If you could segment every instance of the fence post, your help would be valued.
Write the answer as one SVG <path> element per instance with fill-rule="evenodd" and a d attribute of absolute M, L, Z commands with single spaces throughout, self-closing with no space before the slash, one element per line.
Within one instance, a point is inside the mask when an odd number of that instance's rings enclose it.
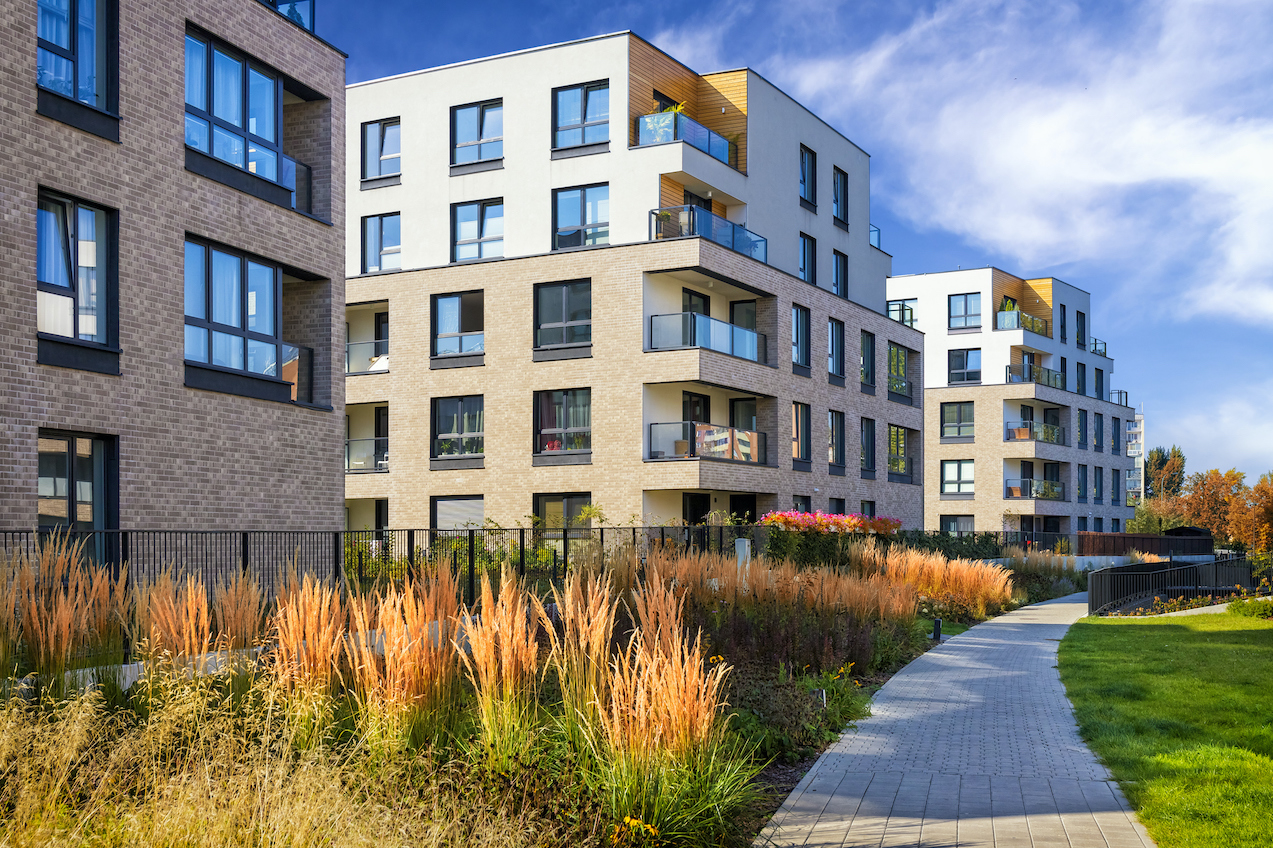
<path fill-rule="evenodd" d="M 341 531 L 332 531 L 332 552 L 333 556 L 332 569 L 332 583 L 334 588 L 339 588 L 342 557 L 343 553 L 342 536 Z"/>
<path fill-rule="evenodd" d="M 410 528 L 407 532 L 408 562 L 408 576 L 414 579 L 415 573 L 415 530 Z"/>
<path fill-rule="evenodd" d="M 570 540 L 569 527 L 568 522 L 563 530 L 563 552 L 562 575 L 564 579 L 569 569 L 569 544 Z"/>
<path fill-rule="evenodd" d="M 519 547 L 520 551 L 519 562 L 519 576 L 524 577 L 525 575 L 525 528 L 519 528 Z"/>
<path fill-rule="evenodd" d="M 474 603 L 476 598 L 475 575 L 475 531 L 472 527 L 467 530 L 468 538 L 468 591 L 470 604 Z"/>
<path fill-rule="evenodd" d="M 250 548 L 249 535 L 249 531 L 241 531 L 241 553 L 242 570 L 245 575 L 249 572 L 249 554 Z"/>
<path fill-rule="evenodd" d="M 601 554 L 602 561 L 604 562 L 605 545 L 604 544 L 604 526 L 599 529 L 599 534 Z"/>

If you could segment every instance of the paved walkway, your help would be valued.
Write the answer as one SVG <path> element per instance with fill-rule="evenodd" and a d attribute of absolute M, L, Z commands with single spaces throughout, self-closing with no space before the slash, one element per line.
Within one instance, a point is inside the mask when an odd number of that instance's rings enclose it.
<path fill-rule="evenodd" d="M 1085 592 L 1021 609 L 977 626 L 922 655 L 887 682 L 872 702 L 872 717 L 862 721 L 823 754 L 758 837 L 756 846 L 923 846 L 927 848 L 970 846 L 1053 848 L 1150 848 L 1154 845 L 1105 769 L 1079 738 L 1072 711 L 1056 669 L 1057 645 L 1071 624 L 1087 613 Z"/>

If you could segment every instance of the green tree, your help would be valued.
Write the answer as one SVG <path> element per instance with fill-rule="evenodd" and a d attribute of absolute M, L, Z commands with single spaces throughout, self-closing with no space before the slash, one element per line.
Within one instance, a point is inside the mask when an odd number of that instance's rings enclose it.
<path fill-rule="evenodd" d="M 1185 480 L 1185 456 L 1180 446 L 1174 445 L 1169 449 L 1162 447 L 1155 447 L 1147 453 L 1145 463 L 1146 497 L 1151 498 L 1165 497 L 1176 498 L 1181 496 Z"/>
<path fill-rule="evenodd" d="M 1126 523 L 1126 533 L 1158 534 L 1160 531 L 1187 524 L 1182 502 L 1175 498 L 1157 498 L 1144 501 L 1136 507 L 1135 516 Z"/>

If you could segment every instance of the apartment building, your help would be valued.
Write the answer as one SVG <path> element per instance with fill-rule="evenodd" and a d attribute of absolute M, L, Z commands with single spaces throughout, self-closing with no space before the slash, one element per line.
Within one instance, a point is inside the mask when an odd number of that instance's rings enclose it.
<path fill-rule="evenodd" d="M 313 1 L 0 0 L 1 193 L 0 240 L 0 419 L 0 529 L 249 528 L 338 529 L 342 521 L 343 370 L 344 250 L 344 173 L 344 55 L 312 33 Z"/>
<path fill-rule="evenodd" d="M 1144 501 L 1145 493 L 1145 463 L 1146 459 L 1145 436 L 1145 421 L 1142 403 L 1140 411 L 1135 412 L 1134 418 L 1125 422 L 1126 430 L 1126 455 L 1134 460 L 1134 464 L 1127 476 L 1126 484 L 1126 500 L 1128 504 L 1137 505 Z"/>
<path fill-rule="evenodd" d="M 1125 484 L 1135 464 L 1125 447 L 1125 424 L 1135 419 L 1125 391 L 1111 388 L 1114 363 L 1106 342 L 1093 336 L 1091 294 L 1054 278 L 1023 279 L 993 267 L 981 269 L 891 277 L 888 282 L 889 315 L 925 333 L 925 352 L 930 364 L 925 377 L 925 524 L 928 529 L 1064 533 L 1121 530 L 1134 511 L 1125 505 Z"/>
<path fill-rule="evenodd" d="M 748 68 L 700 75 L 637 36 L 626 32 L 470 61 L 354 85 L 348 89 L 349 212 L 347 269 L 346 504 L 349 527 L 455 526 L 492 520 L 502 525 L 574 519 L 590 503 L 612 522 L 698 521 L 715 510 L 753 518 L 773 509 L 871 512 L 921 524 L 922 335 L 885 317 L 885 280 L 892 264 L 869 220 L 869 157 L 848 139 Z"/>

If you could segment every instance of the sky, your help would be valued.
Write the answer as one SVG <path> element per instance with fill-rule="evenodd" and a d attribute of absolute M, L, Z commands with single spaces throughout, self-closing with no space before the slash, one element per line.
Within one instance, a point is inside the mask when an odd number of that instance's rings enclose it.
<path fill-rule="evenodd" d="M 701 2 L 685 3 L 486 2 L 481 7 L 409 0 L 317 0 L 317 33 L 348 53 L 349 83 L 457 61 L 616 31 L 632 30 L 700 73 L 749 66 L 799 100 L 872 155 L 872 216 L 897 275 L 993 265 L 1023 277 L 1054 276 L 1093 294 L 1090 334 L 1105 340 L 1116 367 L 1111 383 L 1145 411 L 1148 445 L 1181 445 L 1190 471 L 1237 468 L 1250 482 L 1273 469 L 1273 97 L 1273 3 L 1263 0 L 1049 3 L 1028 0 Z"/>

